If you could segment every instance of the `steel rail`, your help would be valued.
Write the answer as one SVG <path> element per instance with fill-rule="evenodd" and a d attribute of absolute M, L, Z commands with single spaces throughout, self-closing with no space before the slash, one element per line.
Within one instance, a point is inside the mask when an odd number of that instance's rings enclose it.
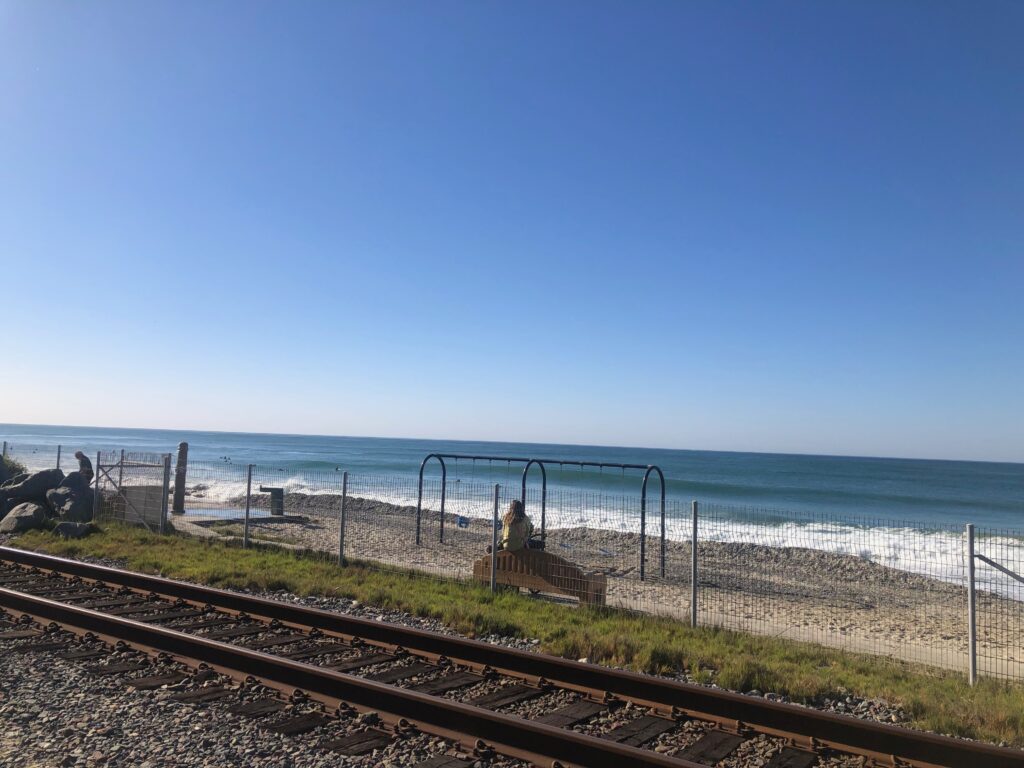
<path fill-rule="evenodd" d="M 542 765 L 585 766 L 589 768 L 621 768 L 624 764 L 641 768 L 703 768 L 699 764 L 634 747 L 626 746 L 568 730 L 413 691 L 198 636 L 22 593 L 0 587 L 0 605 L 9 610 L 22 612 L 38 619 L 136 644 L 177 657 L 201 661 L 281 686 L 292 686 L 308 694 L 348 703 L 365 710 L 386 713 L 393 719 L 408 719 L 424 731 L 470 744 L 479 739 L 504 754 Z"/>
<path fill-rule="evenodd" d="M 0 546 L 0 560 L 180 599 L 304 627 L 309 627 L 378 644 L 399 646 L 416 652 L 533 679 L 542 678 L 557 685 L 595 695 L 610 694 L 640 703 L 703 719 L 735 724 L 744 724 L 774 735 L 807 739 L 838 749 L 888 761 L 891 755 L 922 766 L 970 766 L 974 768 L 1024 767 L 1024 752 L 887 725 L 650 676 L 490 644 L 394 624 L 385 623 L 229 591 Z"/>

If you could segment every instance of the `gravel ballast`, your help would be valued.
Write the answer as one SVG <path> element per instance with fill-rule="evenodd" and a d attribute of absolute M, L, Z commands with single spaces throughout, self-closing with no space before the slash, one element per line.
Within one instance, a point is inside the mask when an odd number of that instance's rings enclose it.
<path fill-rule="evenodd" d="M 204 766 L 237 764 L 286 766 L 357 765 L 337 754 L 317 748 L 315 734 L 291 739 L 263 730 L 254 721 L 236 717 L 210 717 L 210 709 L 186 706 L 161 700 L 157 692 L 139 692 L 116 680 L 88 676 L 80 663 L 47 659 L 45 664 L 31 662 L 38 657 L 0 654 L 0 727 L 0 765 L 23 766 L 54 765 L 167 765 Z M 460 635 L 437 621 L 337 597 L 301 597 L 282 591 L 267 593 L 239 590 L 244 593 L 340 613 L 452 635 Z M 899 707 L 880 701 L 848 696 L 819 701 L 818 709 L 884 722 L 904 722 L 909 719 Z M 407 741 L 409 751 L 379 756 L 388 760 L 378 763 L 360 761 L 358 765 L 404 765 L 447 748 L 440 740 L 419 739 Z M 608 723 L 598 720 L 575 727 L 582 732 L 600 732 L 641 713 L 628 706 L 608 716 Z M 661 737 L 658 751 L 673 753 L 704 730 L 696 723 L 673 738 Z M 476 639 L 534 652 L 540 647 L 538 639 L 491 636 Z M 501 687 L 505 681 L 485 681 L 476 686 L 448 693 L 446 697 L 462 699 Z M 512 713 L 533 717 L 540 713 L 543 697 L 508 709 Z M 124 567 L 122 562 L 96 558 L 80 558 L 85 561 L 112 567 Z M 752 691 L 745 693 L 777 701 L 787 700 L 777 694 Z M 560 704 L 571 700 L 573 695 L 555 692 Z M 673 677 L 686 682 L 694 682 L 682 671 Z M 773 746 L 766 743 L 760 748 L 767 751 Z"/>

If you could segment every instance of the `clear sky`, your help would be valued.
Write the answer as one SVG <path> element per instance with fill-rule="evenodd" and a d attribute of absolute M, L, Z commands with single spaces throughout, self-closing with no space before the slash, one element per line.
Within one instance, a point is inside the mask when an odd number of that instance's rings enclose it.
<path fill-rule="evenodd" d="M 0 310 L 4 316 L 0 421 L 589 443 L 693 448 L 1024 460 L 1024 4 L 1017 2 L 353 2 L 0 2 Z"/>

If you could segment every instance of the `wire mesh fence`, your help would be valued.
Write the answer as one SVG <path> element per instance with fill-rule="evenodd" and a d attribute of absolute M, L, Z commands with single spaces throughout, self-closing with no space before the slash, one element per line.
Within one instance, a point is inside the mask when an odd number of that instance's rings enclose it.
<path fill-rule="evenodd" d="M 700 505 L 698 557 L 699 565 L 699 617 L 700 623 L 812 642 L 853 651 L 873 653 L 950 669 L 965 669 L 967 659 L 966 610 L 966 563 L 962 529 L 921 524 L 712 504 Z"/>
<path fill-rule="evenodd" d="M 98 454 L 96 484 L 100 517 L 206 539 L 317 552 L 326 557 L 380 569 L 415 570 L 431 577 L 488 583 L 492 575 L 487 548 L 502 536 L 502 518 L 513 499 L 522 500 L 545 553 L 582 588 L 539 588 L 541 599 L 572 601 L 588 596 L 611 607 L 672 617 L 702 625 L 782 637 L 956 670 L 969 669 L 969 562 L 975 562 L 977 662 L 978 674 L 1024 680 L 1021 634 L 1024 624 L 1024 531 L 979 529 L 971 559 L 963 528 L 929 524 L 667 499 L 663 518 L 657 500 L 643 508 L 639 496 L 553 486 L 543 495 L 538 483 L 527 485 L 524 498 L 517 476 L 499 485 L 496 527 L 494 476 L 450 472 L 442 494 L 440 477 L 426 477 L 421 489 L 415 476 L 351 473 L 342 470 L 293 471 L 271 465 L 239 465 L 228 459 L 189 462 L 182 481 L 184 503 L 179 512 L 167 514 L 172 471 L 170 455 L 111 451 Z M 55 465 L 56 453 L 13 445 L 12 456 L 36 456 L 36 466 Z"/>
<path fill-rule="evenodd" d="M 165 531 L 170 488 L 170 455 L 121 451 L 97 452 L 94 464 L 94 490 L 95 496 L 94 517 L 99 520 L 114 520 L 128 524 L 143 526 L 154 531 Z"/>
<path fill-rule="evenodd" d="M 245 512 L 244 508 L 247 483 L 247 466 L 226 461 L 192 461 L 188 462 L 183 485 L 184 507 L 180 513 L 173 508 L 167 522 L 169 529 L 187 535 L 203 538 L 223 537 L 230 540 L 242 537 L 241 524 L 244 520 Z M 175 473 L 175 485 L 180 480 L 179 475 Z"/>
<path fill-rule="evenodd" d="M 1021 641 L 1024 628 L 1024 584 L 1021 579 L 1024 572 L 1024 538 L 1019 531 L 983 528 L 978 530 L 974 545 L 976 554 L 975 569 L 975 596 L 977 635 L 977 665 L 979 674 L 1010 679 L 1024 679 L 1024 648 Z"/>
<path fill-rule="evenodd" d="M 69 469 L 69 461 L 75 465 L 74 457 L 62 454 L 62 447 L 58 445 L 46 445 L 3 441 L 2 450 L 3 455 L 12 459 L 23 466 L 29 471 L 36 471 L 53 468 Z"/>

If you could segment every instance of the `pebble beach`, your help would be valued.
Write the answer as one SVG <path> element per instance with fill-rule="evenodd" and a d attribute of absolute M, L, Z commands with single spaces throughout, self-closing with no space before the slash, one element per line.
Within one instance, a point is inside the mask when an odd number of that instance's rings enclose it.
<path fill-rule="evenodd" d="M 802 548 L 708 541 L 699 543 L 699 623 L 783 637 L 958 670 L 966 667 L 966 590 L 958 585 L 893 568 L 858 557 Z M 474 560 L 482 556 L 491 539 L 490 520 L 472 518 L 446 515 L 444 543 L 440 542 L 440 520 L 437 511 L 424 511 L 421 521 L 421 545 L 416 547 L 416 508 L 350 496 L 346 505 L 345 557 L 388 567 L 408 568 L 443 577 L 470 579 Z M 665 576 L 661 576 L 659 539 L 647 536 L 645 580 L 639 578 L 639 535 L 588 527 L 548 528 L 546 548 L 589 571 L 607 574 L 609 605 L 690 620 L 690 542 L 666 541 Z M 255 541 L 337 554 L 339 535 L 337 496 L 287 494 L 285 517 L 276 517 L 255 509 L 250 520 L 250 537 Z M 980 667 L 1024 675 L 1024 656 L 1018 642 L 1024 622 L 1024 605 L 983 591 L 978 594 Z M 238 537 L 241 533 L 241 519 L 185 515 L 171 522 L 193 534 Z"/>

